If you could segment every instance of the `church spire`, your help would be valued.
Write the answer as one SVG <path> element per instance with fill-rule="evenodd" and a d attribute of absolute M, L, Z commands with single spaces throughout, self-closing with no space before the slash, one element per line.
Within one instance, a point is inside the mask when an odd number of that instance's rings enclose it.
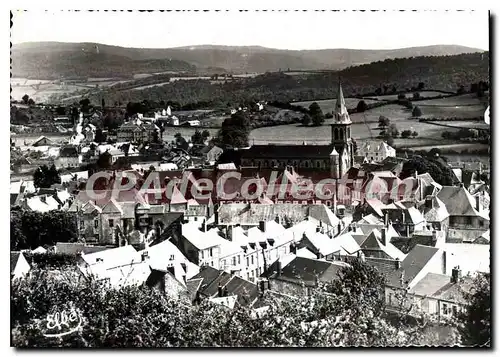
<path fill-rule="evenodd" d="M 348 112 L 345 103 L 340 77 L 339 78 L 339 87 L 337 96 L 337 100 L 335 108 L 335 117 L 337 122 L 350 122 L 350 120 Z"/>

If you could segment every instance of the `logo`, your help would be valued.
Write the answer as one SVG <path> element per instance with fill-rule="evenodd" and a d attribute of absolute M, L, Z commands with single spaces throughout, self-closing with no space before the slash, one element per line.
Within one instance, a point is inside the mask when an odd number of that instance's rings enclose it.
<path fill-rule="evenodd" d="M 74 309 L 69 310 L 57 311 L 47 316 L 45 322 L 45 327 L 46 333 L 42 334 L 46 337 L 52 338 L 65 336 L 75 332 L 81 328 L 82 324 L 82 319 L 78 311 Z"/>

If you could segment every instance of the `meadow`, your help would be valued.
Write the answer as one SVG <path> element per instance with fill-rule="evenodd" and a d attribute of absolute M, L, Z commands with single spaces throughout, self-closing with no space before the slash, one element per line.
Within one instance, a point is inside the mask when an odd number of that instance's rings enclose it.
<path fill-rule="evenodd" d="M 309 101 L 299 102 L 294 102 L 290 104 L 307 108 L 314 102 L 318 103 L 324 113 L 331 112 L 335 109 L 336 99 L 330 99 L 326 100 Z M 348 109 L 356 108 L 360 100 L 361 99 L 355 98 L 345 98 L 346 105 Z M 363 99 L 366 104 L 370 104 L 377 103 L 377 100 Z"/>
<path fill-rule="evenodd" d="M 368 96 L 365 98 L 387 101 L 397 100 L 398 98 L 398 94 L 389 94 L 391 95 L 372 96 Z M 435 91 L 419 91 L 421 97 L 424 98 L 429 98 L 446 95 L 448 95 L 444 93 Z M 407 92 L 409 93 L 405 93 L 406 98 L 407 98 L 411 99 L 413 96 L 413 92 Z"/>

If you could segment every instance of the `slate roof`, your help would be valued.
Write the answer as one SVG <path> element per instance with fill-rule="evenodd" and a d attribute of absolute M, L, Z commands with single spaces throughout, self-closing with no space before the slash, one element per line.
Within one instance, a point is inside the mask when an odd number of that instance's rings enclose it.
<path fill-rule="evenodd" d="M 325 159 L 329 158 L 334 145 L 262 145 L 254 145 L 248 149 L 242 150 L 242 154 L 241 158 L 248 159 L 256 158 L 261 159 L 279 159 L 308 158 L 318 158 Z"/>
<path fill-rule="evenodd" d="M 393 259 L 388 259 L 372 257 L 366 257 L 365 260 L 367 264 L 373 267 L 378 271 L 386 278 L 396 270 L 396 261 Z"/>
<path fill-rule="evenodd" d="M 475 200 L 473 196 L 462 186 L 443 186 L 439 192 L 437 197 L 445 204 L 450 216 L 480 216 L 479 212 L 475 208 Z"/>
<path fill-rule="evenodd" d="M 237 303 L 242 306 L 250 306 L 258 298 L 259 294 L 259 290 L 257 285 L 252 283 L 237 276 L 233 276 L 231 280 L 226 283 L 223 288 L 226 289 L 227 287 L 228 295 L 238 295 Z"/>
<path fill-rule="evenodd" d="M 269 269 L 271 273 L 268 278 L 289 281 L 296 283 L 304 282 L 305 285 L 315 285 L 316 281 L 316 277 L 318 277 L 319 281 L 326 282 L 330 282 L 336 278 L 339 272 L 345 264 L 338 262 L 330 262 L 319 260 L 300 257 L 295 257 L 294 259 L 282 268 L 281 276 L 278 276 L 276 272 L 272 272 L 273 270 Z M 278 265 L 273 264 L 270 268 L 274 267 L 274 271 Z"/>
<path fill-rule="evenodd" d="M 204 279 L 202 278 L 199 278 L 195 279 L 187 280 L 186 285 L 189 295 L 191 301 L 194 301 L 196 297 L 196 295 L 200 288 Z"/>
<path fill-rule="evenodd" d="M 420 245 L 416 245 L 407 255 L 405 259 L 401 261 L 401 268 L 395 271 L 388 276 L 388 285 L 396 287 L 403 287 L 400 280 L 402 272 L 404 273 L 403 278 L 404 283 L 410 284 L 417 275 L 426 265 L 440 250 L 439 248 L 431 247 Z"/>

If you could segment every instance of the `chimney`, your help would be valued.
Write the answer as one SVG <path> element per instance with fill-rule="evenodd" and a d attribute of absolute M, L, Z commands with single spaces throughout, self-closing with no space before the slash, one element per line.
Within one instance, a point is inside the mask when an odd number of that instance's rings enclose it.
<path fill-rule="evenodd" d="M 226 297 L 230 294 L 229 293 L 227 287 L 228 286 L 224 287 L 223 296 Z"/>
<path fill-rule="evenodd" d="M 280 277 L 282 272 L 282 267 L 281 262 L 279 259 L 277 262 L 277 276 Z"/>
<path fill-rule="evenodd" d="M 214 217 L 215 225 L 219 225 L 219 215 L 218 208 L 220 207 L 215 207 L 214 212 Z"/>
<path fill-rule="evenodd" d="M 461 274 L 461 270 L 459 266 L 457 266 L 452 269 L 452 274 L 451 281 L 452 283 L 456 284 L 460 282 Z"/>
<path fill-rule="evenodd" d="M 463 188 L 464 187 L 464 183 L 462 182 L 460 182 L 459 185 L 460 188 Z"/>
<path fill-rule="evenodd" d="M 400 269 L 401 267 L 401 262 L 398 257 L 397 259 L 396 257 L 395 262 L 395 266 L 396 270 Z"/>
<path fill-rule="evenodd" d="M 426 195 L 425 202 L 425 207 L 430 210 L 431 209 L 433 208 L 433 197 L 429 195 L 427 197 Z"/>
<path fill-rule="evenodd" d="M 387 233 L 387 228 L 385 227 L 383 227 L 381 231 L 382 239 L 381 237 L 382 241 L 382 244 L 385 246 L 387 246 L 388 242 Z"/>
<path fill-rule="evenodd" d="M 318 260 L 321 259 L 321 253 L 317 252 L 319 253 L 316 253 L 316 257 Z"/>
<path fill-rule="evenodd" d="M 266 232 L 266 222 L 264 221 L 259 221 L 259 228 L 262 232 Z"/>
<path fill-rule="evenodd" d="M 418 176 L 418 171 L 415 171 L 414 174 L 414 178 L 417 178 Z"/>
<path fill-rule="evenodd" d="M 148 258 L 149 260 L 149 256 L 147 251 L 146 251 L 142 253 L 141 257 L 141 261 L 143 262 L 147 260 Z"/>
<path fill-rule="evenodd" d="M 318 226 L 317 225 L 316 230 L 317 233 L 320 232 L 321 228 L 322 227 Z"/>
<path fill-rule="evenodd" d="M 223 297 L 223 289 L 220 283 L 219 282 L 218 289 L 218 297 Z"/>
<path fill-rule="evenodd" d="M 480 212 L 481 211 L 480 196 L 478 193 L 475 197 L 476 207 L 475 207 L 478 212 Z"/>
<path fill-rule="evenodd" d="M 384 217 L 384 222 L 385 228 L 387 228 L 389 224 L 389 216 L 388 212 L 385 212 Z"/>

